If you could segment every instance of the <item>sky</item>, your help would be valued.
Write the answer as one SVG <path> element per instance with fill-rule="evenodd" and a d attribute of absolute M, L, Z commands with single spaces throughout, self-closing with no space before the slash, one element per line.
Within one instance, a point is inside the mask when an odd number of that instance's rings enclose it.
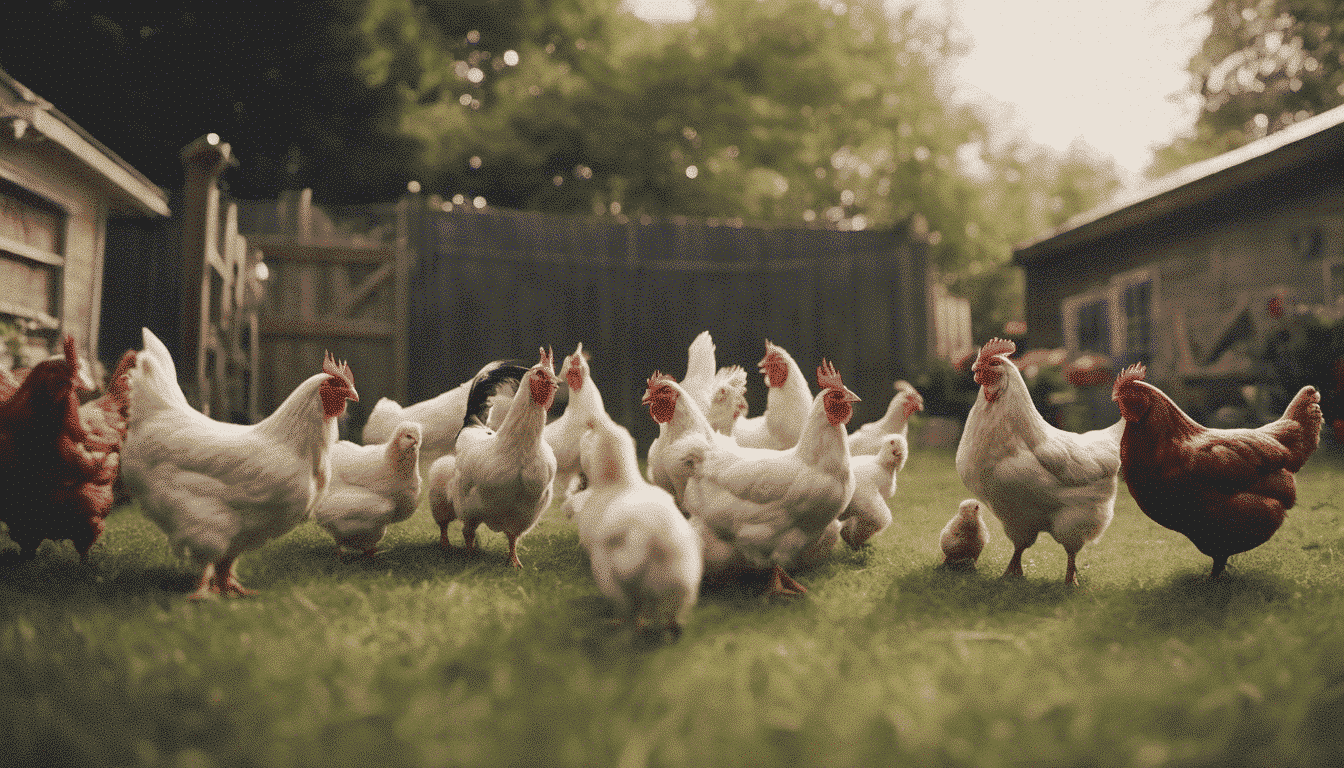
<path fill-rule="evenodd" d="M 1112 157 L 1134 183 L 1149 163 L 1153 146 L 1163 144 L 1192 125 L 1198 105 L 1187 93 L 1186 65 L 1208 33 L 1208 22 L 1199 15 L 1209 0 L 1021 0 L 915 0 L 931 18 L 955 18 L 973 47 L 956 71 L 958 97 L 970 100 L 992 99 L 1011 106 L 1013 116 L 1034 141 L 1062 150 L 1080 138 L 1101 154 Z M 691 0 L 628 0 L 636 13 L 647 19 L 686 19 L 695 13 Z"/>

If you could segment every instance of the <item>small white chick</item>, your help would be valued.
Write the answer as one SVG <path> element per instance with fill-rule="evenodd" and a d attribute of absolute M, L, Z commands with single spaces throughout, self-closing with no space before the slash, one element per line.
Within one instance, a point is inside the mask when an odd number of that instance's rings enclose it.
<path fill-rule="evenodd" d="M 898 475 L 908 459 L 908 442 L 904 434 L 888 434 L 875 455 L 852 456 L 851 463 L 855 478 L 855 491 L 848 506 L 838 519 L 842 522 L 841 536 L 850 547 L 856 550 L 890 524 L 893 516 L 887 501 L 895 495 Z"/>
<path fill-rule="evenodd" d="M 627 430 L 602 413 L 590 418 L 589 429 L 581 440 L 581 464 L 588 486 L 570 497 L 570 506 L 578 529 L 580 545 L 588 552 L 593 575 L 601 592 L 614 603 L 620 617 L 631 621 L 638 632 L 661 635 L 665 631 L 677 638 L 698 596 L 703 567 L 700 539 L 669 493 L 645 481 L 639 472 L 634 441 Z"/>
<path fill-rule="evenodd" d="M 974 498 L 964 500 L 960 503 L 958 512 L 949 521 L 940 533 L 940 545 L 945 558 L 941 567 L 953 570 L 974 570 L 978 559 L 990 537 L 989 530 L 981 516 L 981 503 Z"/>
<path fill-rule="evenodd" d="M 334 444 L 330 455 L 332 467 L 330 484 L 314 509 L 314 516 L 319 525 L 332 534 L 338 546 L 358 550 L 369 556 L 374 554 L 389 525 L 407 520 L 417 508 L 421 482 L 418 466 L 422 429 L 419 423 L 405 420 L 399 424 L 386 444 L 359 445 L 349 441 L 340 441 Z"/>

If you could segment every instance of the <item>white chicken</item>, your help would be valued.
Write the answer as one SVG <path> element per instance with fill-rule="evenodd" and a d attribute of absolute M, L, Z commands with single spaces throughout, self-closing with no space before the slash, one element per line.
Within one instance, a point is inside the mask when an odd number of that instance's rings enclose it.
<path fill-rule="evenodd" d="M 852 549 L 858 549 L 871 538 L 886 529 L 892 521 L 892 512 L 888 502 L 895 494 L 897 486 L 897 475 L 904 468 L 908 455 L 908 444 L 906 438 L 898 433 L 886 436 L 881 452 L 874 455 L 852 456 L 851 463 L 855 477 L 855 491 L 850 503 L 838 519 L 842 524 L 840 535 Z"/>
<path fill-rule="evenodd" d="M 864 424 L 852 433 L 848 438 L 852 456 L 876 454 L 883 449 L 887 437 L 893 434 L 898 434 L 908 439 L 909 418 L 915 413 L 924 409 L 923 398 L 914 387 L 904 380 L 899 380 L 893 385 L 896 391 L 883 416 L 878 420 Z"/>
<path fill-rule="evenodd" d="M 422 438 L 419 451 L 420 472 L 423 478 L 435 460 L 453 452 L 457 437 L 465 419 L 467 399 L 472 383 L 487 373 L 507 363 L 503 361 L 493 361 L 485 366 L 471 379 L 433 398 L 405 407 L 386 397 L 379 399 L 371 410 L 360 437 L 364 445 L 386 445 L 402 422 L 411 421 L 421 424 Z M 491 400 L 492 408 L 486 423 L 492 429 L 496 428 L 506 414 L 514 391 L 502 386 Z"/>
<path fill-rule="evenodd" d="M 721 447 L 713 440 L 686 440 L 684 461 L 690 461 L 694 471 L 686 482 L 683 507 L 700 522 L 707 574 L 724 573 L 741 568 L 771 570 L 769 594 L 796 595 L 807 591 L 785 571 L 813 558 L 819 541 L 836 531 L 836 520 L 849 504 L 856 487 L 844 428 L 859 397 L 845 387 L 837 370 L 827 361 L 818 368 L 819 395 L 815 398 L 797 444 L 784 451 L 761 451 L 751 458 Z"/>
<path fill-rule="evenodd" d="M 580 442 L 589 420 L 605 413 L 602 397 L 591 377 L 587 354 L 580 343 L 573 354 L 566 357 L 562 365 L 562 374 L 569 388 L 569 399 L 562 415 L 545 426 L 543 436 L 556 455 L 557 469 L 552 491 L 563 501 L 568 495 L 570 483 L 580 472 Z"/>
<path fill-rule="evenodd" d="M 651 483 L 673 494 L 678 503 L 682 503 L 686 481 L 694 470 L 694 464 L 687 458 L 690 451 L 706 442 L 741 456 L 761 457 L 771 455 L 767 449 L 746 449 L 739 446 L 731 436 L 715 431 L 690 395 L 671 377 L 656 371 L 648 380 L 647 387 L 641 402 L 649 407 L 650 415 L 659 426 L 660 434 L 650 445 L 647 456 L 647 477 Z"/>
<path fill-rule="evenodd" d="M 129 413 L 126 438 L 121 449 L 123 478 L 149 518 L 165 531 L 174 550 L 186 554 L 202 567 L 202 576 L 192 597 L 248 595 L 235 574 L 237 556 L 289 531 L 307 518 L 331 480 L 330 452 L 337 436 L 337 419 L 345 410 L 347 400 L 359 400 L 348 364 L 337 364 L 328 353 L 321 372 L 302 382 L 269 417 L 252 426 L 216 422 L 190 407 L 177 382 L 175 367 L 167 348 L 147 329 L 142 330 L 144 347 L 129 374 Z"/>
<path fill-rule="evenodd" d="M 766 355 L 758 364 L 768 389 L 766 408 L 761 416 L 739 419 L 733 430 L 733 435 L 739 445 L 745 447 L 784 450 L 792 447 L 799 440 L 812 405 L 813 399 L 807 382 L 797 364 L 785 349 L 765 340 Z"/>
<path fill-rule="evenodd" d="M 994 338 L 981 348 L 972 369 L 980 390 L 966 421 L 956 455 L 956 468 L 966 487 L 1001 521 L 1006 535 L 1016 549 L 1003 576 L 1022 577 L 1022 555 L 1041 532 L 1049 532 L 1067 553 L 1066 584 L 1077 585 L 1076 555 L 1084 545 L 1101 537 L 1113 518 L 1120 461 L 1119 443 L 1125 425 L 1123 420 L 1108 428 L 1077 434 L 1051 426 L 1035 408 L 1022 375 L 1009 358 L 1016 346 L 1010 341 Z"/>
<path fill-rule="evenodd" d="M 620 616 L 633 622 L 636 630 L 678 636 L 697 598 L 703 567 L 699 537 L 667 491 L 649 484 L 640 476 L 634 442 L 628 431 L 602 413 L 589 420 L 590 429 L 583 435 L 582 464 L 589 485 L 574 502 L 574 515 L 581 545 L 588 552 L 592 572 L 601 592 L 614 603 Z"/>
<path fill-rule="evenodd" d="M 421 426 L 412 420 L 400 423 L 387 444 L 362 446 L 349 441 L 339 441 L 332 447 L 332 481 L 313 512 L 316 522 L 333 536 L 339 549 L 343 547 L 359 551 L 368 556 L 373 556 L 389 525 L 408 520 L 416 510 L 422 481 L 418 467 Z"/>
<path fill-rule="evenodd" d="M 686 373 L 680 383 L 683 389 L 694 399 L 702 414 L 709 414 L 711 402 L 717 383 L 715 347 L 710 333 L 706 330 L 697 335 L 688 348 L 688 360 Z"/>
<path fill-rule="evenodd" d="M 428 480 L 431 511 L 441 530 L 441 547 L 448 548 L 447 525 L 460 518 L 467 551 L 476 551 L 476 528 L 481 524 L 508 537 L 509 565 L 522 567 L 517 555 L 517 541 L 533 527 L 550 502 L 556 469 L 556 456 L 543 437 L 547 414 L 559 384 L 553 372 L 552 352 L 542 348 L 539 362 L 528 370 L 506 364 L 487 372 L 474 381 L 467 401 L 465 422 L 457 440 L 456 453 L 439 458 L 431 467 Z M 498 388 L 514 381 L 518 385 L 508 412 L 496 432 L 486 426 L 490 398 Z"/>
<path fill-rule="evenodd" d="M 939 541 L 944 558 L 941 568 L 966 571 L 973 570 L 979 557 L 990 538 L 989 530 L 981 516 L 981 505 L 977 499 L 966 499 L 961 502 L 957 513 L 952 517 L 941 531 Z"/>
<path fill-rule="evenodd" d="M 747 377 L 745 370 L 741 366 L 733 365 L 720 368 L 716 374 L 708 411 L 706 415 L 711 427 L 717 432 L 726 435 L 731 435 L 738 419 L 746 412 L 748 405 L 746 397 Z"/>

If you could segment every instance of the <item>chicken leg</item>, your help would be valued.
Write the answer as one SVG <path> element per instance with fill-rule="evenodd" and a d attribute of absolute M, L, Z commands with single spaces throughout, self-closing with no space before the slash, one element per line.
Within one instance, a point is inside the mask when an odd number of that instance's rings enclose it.
<path fill-rule="evenodd" d="M 782 567 L 776 564 L 771 574 L 771 579 L 766 592 L 768 596 L 778 595 L 788 597 L 800 596 L 806 593 L 807 589 L 787 574 Z"/>

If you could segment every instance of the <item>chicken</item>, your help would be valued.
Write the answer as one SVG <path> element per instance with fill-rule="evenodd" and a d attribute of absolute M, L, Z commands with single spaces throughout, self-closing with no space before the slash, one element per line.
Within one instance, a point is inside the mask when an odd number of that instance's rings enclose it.
<path fill-rule="evenodd" d="M 136 359 L 135 350 L 127 350 L 120 359 L 103 395 L 80 406 L 79 415 L 88 437 L 84 444 L 90 451 L 102 450 L 117 451 L 126 434 L 126 424 L 129 406 L 129 381 L 128 374 Z"/>
<path fill-rule="evenodd" d="M 695 401 L 702 414 L 708 414 L 715 389 L 718 383 L 716 371 L 715 346 L 709 331 L 702 331 L 693 341 L 688 349 L 688 360 L 686 373 L 681 382 L 681 386 Z"/>
<path fill-rule="evenodd" d="M 648 449 L 646 465 L 647 477 L 651 483 L 673 494 L 678 503 L 682 502 L 686 482 L 692 471 L 691 463 L 680 461 L 686 454 L 684 440 L 712 440 L 714 431 L 692 397 L 671 377 L 655 371 L 649 379 L 641 402 L 649 407 L 650 415 L 659 426 L 659 436 L 653 440 Z"/>
<path fill-rule="evenodd" d="M 1127 486 L 1140 509 L 1155 522 L 1187 536 L 1199 551 L 1213 559 L 1211 579 L 1222 574 L 1229 557 L 1267 542 L 1279 528 L 1296 499 L 1295 475 L 1318 447 L 1324 420 L 1317 389 L 1307 385 L 1297 392 L 1280 419 L 1256 429 L 1209 429 L 1192 420 L 1158 388 L 1144 381 L 1146 368 L 1140 363 L 1123 370 L 1113 386 L 1113 398 L 1120 408 L 1124 429 L 1120 444 L 1120 459 Z"/>
<path fill-rule="evenodd" d="M 816 545 L 828 532 L 834 534 L 838 516 L 847 508 L 856 487 L 844 428 L 859 397 L 844 386 L 840 375 L 828 361 L 818 368 L 818 383 L 821 388 L 812 405 L 799 440 L 792 448 L 780 451 L 762 451 L 750 457 L 720 448 L 714 440 L 687 440 L 683 461 L 690 462 L 694 470 L 686 482 L 683 505 L 701 525 L 707 573 L 716 574 L 743 568 L 771 571 L 770 594 L 797 595 L 807 591 L 785 571 L 813 558 Z"/>
<path fill-rule="evenodd" d="M 694 468 L 687 458 L 688 450 L 705 443 L 712 443 L 719 448 L 743 456 L 766 456 L 772 453 L 764 449 L 745 449 L 740 447 L 731 436 L 715 431 L 690 395 L 671 377 L 656 371 L 648 380 L 647 387 L 641 402 L 649 407 L 651 417 L 659 424 L 660 434 L 650 445 L 647 456 L 647 477 L 651 483 L 673 494 L 680 505 L 683 501 L 685 485 Z"/>
<path fill-rule="evenodd" d="M 233 597 L 251 594 L 237 579 L 236 560 L 241 554 L 286 533 L 309 517 L 331 479 L 331 450 L 337 439 L 337 419 L 345 412 L 347 400 L 358 400 L 351 370 L 327 354 L 321 371 L 299 384 L 272 414 L 252 426 L 216 422 L 190 406 L 178 384 L 174 362 L 166 347 L 149 329 L 142 329 L 143 346 L 130 373 L 130 405 L 127 436 L 122 448 L 122 473 L 129 490 L 140 500 L 144 513 L 165 532 L 174 551 L 188 555 L 202 570 L 192 600 L 214 595 Z"/>
<path fill-rule="evenodd" d="M 748 406 L 746 396 L 747 377 L 744 369 L 739 365 L 721 367 L 716 374 L 708 411 L 706 415 L 712 429 L 722 434 L 731 435 L 738 419 L 746 412 Z"/>
<path fill-rule="evenodd" d="M 704 565 L 698 535 L 680 511 L 671 494 L 646 482 L 639 472 L 634 441 L 627 430 L 602 413 L 591 417 L 583 439 L 582 462 L 588 485 L 581 499 L 576 499 L 574 514 L 581 544 L 588 553 L 592 572 L 601 592 L 613 602 L 622 618 L 632 621 L 637 630 L 678 636 L 696 599 Z"/>
<path fill-rule="evenodd" d="M 589 420 L 605 413 L 602 397 L 597 387 L 592 380 L 587 356 L 581 342 L 573 354 L 566 357 L 562 366 L 562 372 L 570 391 L 564 413 L 545 427 L 542 435 L 555 453 L 557 468 L 552 491 L 563 501 L 567 496 L 571 481 L 580 473 L 580 441 L 586 429 Z"/>
<path fill-rule="evenodd" d="M 989 530 L 981 516 L 981 506 L 977 499 L 966 499 L 961 502 L 957 513 L 952 517 L 941 531 L 939 542 L 944 558 L 941 567 L 946 569 L 966 571 L 973 570 L 979 557 L 990 538 Z"/>
<path fill-rule="evenodd" d="M 74 340 L 67 335 L 63 341 L 64 357 L 43 361 L 34 366 L 0 406 L 0 520 L 7 525 L 10 538 L 19 545 L 22 559 L 32 558 L 43 540 L 71 540 L 82 561 L 87 561 L 89 551 L 100 536 L 113 501 L 111 485 L 117 474 L 119 459 L 114 446 L 92 441 L 79 415 L 79 362 Z"/>
<path fill-rule="evenodd" d="M 389 525 L 405 521 L 415 512 L 421 487 L 421 477 L 418 470 L 419 450 L 422 433 L 420 423 L 407 421 L 400 423 L 387 444 L 363 446 L 349 441 L 338 441 L 331 451 L 332 481 L 314 511 L 315 521 L 334 536 L 337 546 L 357 550 L 370 557 L 374 555 Z"/>
<path fill-rule="evenodd" d="M 448 549 L 447 525 L 460 518 L 467 551 L 476 551 L 476 530 L 482 522 L 493 531 L 504 533 L 508 540 L 508 563 L 514 567 L 522 567 L 517 555 L 517 541 L 533 527 L 550 502 L 557 464 L 555 454 L 543 437 L 547 414 L 559 384 L 553 372 L 552 352 L 542 348 L 539 362 L 528 370 L 509 365 L 496 368 L 479 376 L 473 383 L 467 401 L 465 422 L 458 437 L 455 454 L 442 457 L 430 467 L 428 494 L 432 513 L 441 530 L 441 546 Z M 517 381 L 517 387 L 507 415 L 496 432 L 485 425 L 489 400 L 500 387 Z"/>
<path fill-rule="evenodd" d="M 1050 425 L 1035 408 L 1022 375 L 1008 357 L 1016 350 L 1013 342 L 994 338 L 980 349 L 972 370 L 980 390 L 966 421 L 956 455 L 956 469 L 966 487 L 998 517 L 1015 551 L 1003 576 L 1022 577 L 1022 555 L 1042 532 L 1049 532 L 1067 551 L 1066 584 L 1077 585 L 1076 555 L 1084 545 L 1101 537 L 1112 520 L 1120 466 L 1119 441 L 1123 423 L 1077 435 Z"/>
<path fill-rule="evenodd" d="M 874 536 L 886 529 L 892 520 L 892 512 L 887 502 L 895 495 L 898 473 L 904 468 L 908 455 L 908 441 L 900 433 L 886 436 L 881 452 L 874 455 L 852 456 L 851 463 L 855 478 L 855 491 L 848 506 L 838 519 L 842 524 L 840 535 L 851 548 L 856 550 Z"/>
<path fill-rule="evenodd" d="M 766 408 L 761 416 L 740 419 L 734 427 L 733 435 L 740 446 L 784 450 L 792 447 L 799 440 L 813 403 L 813 399 L 807 383 L 798 366 L 786 350 L 765 340 L 766 354 L 758 365 L 768 387 Z"/>
<path fill-rule="evenodd" d="M 899 380 L 894 385 L 895 393 L 881 419 L 863 425 L 849 436 L 849 446 L 853 456 L 876 454 L 882 450 L 888 435 L 897 434 L 908 438 L 908 421 L 912 414 L 924 409 L 923 398 L 914 387 L 904 380 Z"/>
<path fill-rule="evenodd" d="M 386 397 L 378 399 L 371 411 L 362 432 L 362 442 L 366 445 L 386 445 L 402 422 L 413 421 L 421 424 L 420 467 L 421 475 L 425 476 L 433 462 L 442 456 L 452 453 L 465 418 L 467 399 L 472 383 L 488 372 L 506 364 L 506 361 L 493 361 L 485 366 L 471 379 L 433 398 L 405 407 Z M 510 388 L 504 387 L 499 389 L 491 400 L 492 408 L 485 423 L 494 430 L 507 413 L 509 401 L 514 393 Z"/>

